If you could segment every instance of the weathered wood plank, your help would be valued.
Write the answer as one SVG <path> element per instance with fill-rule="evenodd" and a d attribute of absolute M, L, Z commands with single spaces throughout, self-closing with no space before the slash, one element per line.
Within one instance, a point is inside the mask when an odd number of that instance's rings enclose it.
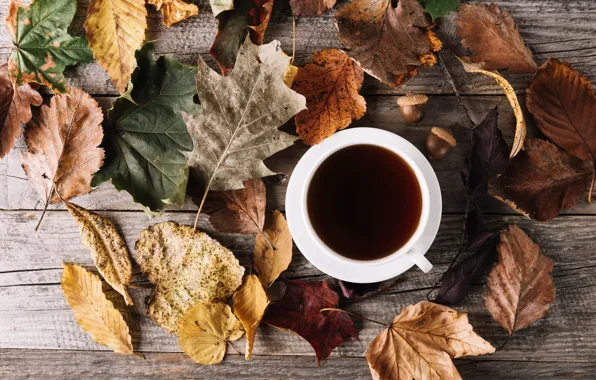
<path fill-rule="evenodd" d="M 596 65 L 591 57 L 596 53 L 595 24 L 596 11 L 591 0 L 570 1 L 562 0 L 546 0 L 536 1 L 503 0 L 497 1 L 482 0 L 483 3 L 495 2 L 512 14 L 519 24 L 521 33 L 534 52 L 539 65 L 551 56 L 562 58 L 573 63 L 575 68 L 581 71 L 593 80 L 596 76 Z M 217 21 L 213 16 L 207 3 L 202 2 L 199 15 L 166 30 L 161 23 L 161 16 L 150 7 L 149 27 L 146 39 L 156 41 L 157 53 L 172 53 L 182 62 L 194 64 L 199 55 L 213 63 L 208 52 L 217 29 Z M 337 37 L 334 22 L 335 9 L 317 17 L 298 19 L 296 29 L 296 65 L 302 65 L 309 61 L 313 53 L 319 50 L 341 47 Z M 380 84 L 375 78 L 367 77 L 363 92 L 367 94 L 395 94 L 410 90 L 426 93 L 453 93 L 439 66 L 423 71 L 404 88 L 393 88 Z M 116 94 L 116 90 L 106 74 L 96 62 L 66 70 L 71 84 L 93 94 Z M 277 38 L 286 52 L 292 53 L 292 19 L 287 0 L 276 0 L 274 11 L 266 36 L 266 42 Z M 446 64 L 454 75 L 462 93 L 473 94 L 500 93 L 500 89 L 492 80 L 479 75 L 471 75 L 464 73 L 459 64 L 450 54 L 444 54 Z M 83 24 L 89 0 L 81 0 L 71 31 L 76 34 L 84 34 Z M 527 85 L 530 75 L 506 75 L 518 92 L 523 92 Z M 10 36 L 3 28 L 0 32 L 0 45 L 11 45 Z M 0 0 L 0 18 L 5 19 L 10 0 Z M 9 57 L 5 48 L 0 55 L 1 63 Z M 347 1 L 341 1 L 336 9 Z"/>

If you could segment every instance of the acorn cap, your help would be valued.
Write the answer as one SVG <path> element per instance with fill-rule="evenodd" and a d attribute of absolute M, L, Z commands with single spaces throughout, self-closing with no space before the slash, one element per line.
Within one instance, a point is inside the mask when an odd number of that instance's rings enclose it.
<path fill-rule="evenodd" d="M 438 127 L 434 127 L 431 129 L 431 133 L 439 137 L 443 140 L 447 142 L 450 146 L 455 147 L 456 147 L 456 141 L 453 135 L 450 131 L 443 128 Z"/>
<path fill-rule="evenodd" d="M 422 94 L 417 94 L 409 93 L 404 96 L 399 97 L 397 100 L 397 104 L 401 106 L 411 106 L 416 105 L 423 104 L 427 103 L 428 99 L 428 97 L 427 96 Z"/>

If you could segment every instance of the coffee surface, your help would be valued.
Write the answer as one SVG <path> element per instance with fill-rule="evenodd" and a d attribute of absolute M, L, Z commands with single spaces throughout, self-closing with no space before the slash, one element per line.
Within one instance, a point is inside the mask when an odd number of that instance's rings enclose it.
<path fill-rule="evenodd" d="M 416 175 L 406 161 L 388 149 L 373 145 L 354 145 L 342 149 L 330 155 L 317 169 L 308 188 L 307 199 L 308 216 L 313 227 L 318 236 L 327 246 L 340 255 L 357 260 L 373 260 L 385 257 L 400 249 L 412 236 L 418 227 L 422 210 L 422 194 Z"/>

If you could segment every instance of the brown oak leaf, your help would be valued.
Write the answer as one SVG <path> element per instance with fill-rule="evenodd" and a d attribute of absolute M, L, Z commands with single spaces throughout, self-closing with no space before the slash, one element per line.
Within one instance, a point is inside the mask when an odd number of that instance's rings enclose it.
<path fill-rule="evenodd" d="M 536 121 L 537 127 L 554 143 L 571 154 L 594 165 L 589 201 L 591 202 L 593 189 L 593 183 L 596 176 L 596 96 L 593 88 L 588 78 L 580 74 L 567 64 L 551 57 L 538 71 L 530 83 L 526 95 L 526 106 Z"/>
<path fill-rule="evenodd" d="M 539 246 L 535 243 L 517 225 L 510 225 L 507 229 L 501 232 L 498 249 L 499 261 L 490 272 L 487 279 L 489 290 L 484 297 L 486 307 L 496 321 L 512 335 L 517 331 L 544 317 L 555 298 L 555 288 L 551 272 L 553 268 L 552 260 L 542 254 Z"/>
<path fill-rule="evenodd" d="M 340 8 L 336 13 L 336 19 L 340 41 L 350 54 L 362 67 L 370 75 L 391 86 L 399 86 L 416 74 L 419 67 L 433 66 L 437 60 L 433 52 L 441 49 L 441 43 L 436 36 L 430 29 L 433 25 L 418 0 L 400 0 L 396 2 L 389 0 L 355 0 Z"/>
<path fill-rule="evenodd" d="M 310 16 L 319 15 L 328 10 L 332 8 L 335 4 L 337 0 L 290 0 L 290 4 L 293 16 Z"/>
<path fill-rule="evenodd" d="M 337 131 L 348 127 L 354 119 L 359 120 L 366 112 L 366 101 L 358 92 L 362 86 L 364 74 L 360 66 L 343 51 L 336 49 L 329 49 L 317 53 L 311 58 L 314 63 L 310 63 L 299 69 L 292 88 L 306 97 L 307 109 L 296 115 L 296 129 L 302 140 L 310 146 L 317 144 Z"/>
<path fill-rule="evenodd" d="M 538 68 L 532 57 L 532 52 L 526 45 L 513 18 L 506 11 L 502 11 L 494 4 L 487 5 L 481 4 L 460 4 L 457 23 L 458 28 L 457 35 L 462 38 L 462 45 L 473 53 L 469 59 L 475 63 L 482 63 L 485 70 L 492 70 L 507 69 L 513 73 L 534 73 Z"/>
<path fill-rule="evenodd" d="M 556 217 L 561 210 L 573 207 L 589 187 L 592 172 L 590 165 L 561 151 L 554 145 L 547 141 L 539 139 L 529 139 L 526 143 L 526 149 L 520 152 L 509 164 L 503 173 L 489 182 L 489 193 L 494 197 L 501 200 L 520 213 L 539 221 L 549 221 Z"/>
<path fill-rule="evenodd" d="M 12 148 L 16 139 L 19 135 L 21 131 L 21 123 L 26 123 L 32 118 L 31 106 L 39 106 L 44 102 L 41 96 L 36 90 L 35 84 L 27 84 L 17 87 L 15 91 L 9 75 L 7 64 L 0 65 L 0 158 L 4 158 Z"/>
<path fill-rule="evenodd" d="M 282 213 L 276 210 L 274 214 L 266 220 L 266 225 L 263 233 L 257 236 L 254 249 L 254 265 L 260 280 L 264 287 L 269 287 L 279 276 L 284 271 L 288 268 L 292 258 L 292 239 L 287 222 Z"/>
<path fill-rule="evenodd" d="M 326 282 L 308 283 L 297 281 L 287 281 L 287 288 L 283 299 L 271 305 L 266 314 L 263 322 L 280 329 L 292 332 L 307 340 L 314 349 L 319 363 L 330 355 L 333 349 L 350 336 L 357 340 L 357 332 L 350 317 L 345 313 L 338 311 L 319 312 L 325 308 L 337 308 L 339 295 L 329 288 Z"/>

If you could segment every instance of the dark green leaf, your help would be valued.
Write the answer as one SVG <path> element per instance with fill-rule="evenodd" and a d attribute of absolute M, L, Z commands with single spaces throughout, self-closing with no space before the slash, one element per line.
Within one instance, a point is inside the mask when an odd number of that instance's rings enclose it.
<path fill-rule="evenodd" d="M 437 18 L 443 16 L 452 11 L 456 11 L 458 8 L 460 0 L 425 0 L 424 4 L 425 6 L 425 11 L 432 17 L 433 21 Z"/>

